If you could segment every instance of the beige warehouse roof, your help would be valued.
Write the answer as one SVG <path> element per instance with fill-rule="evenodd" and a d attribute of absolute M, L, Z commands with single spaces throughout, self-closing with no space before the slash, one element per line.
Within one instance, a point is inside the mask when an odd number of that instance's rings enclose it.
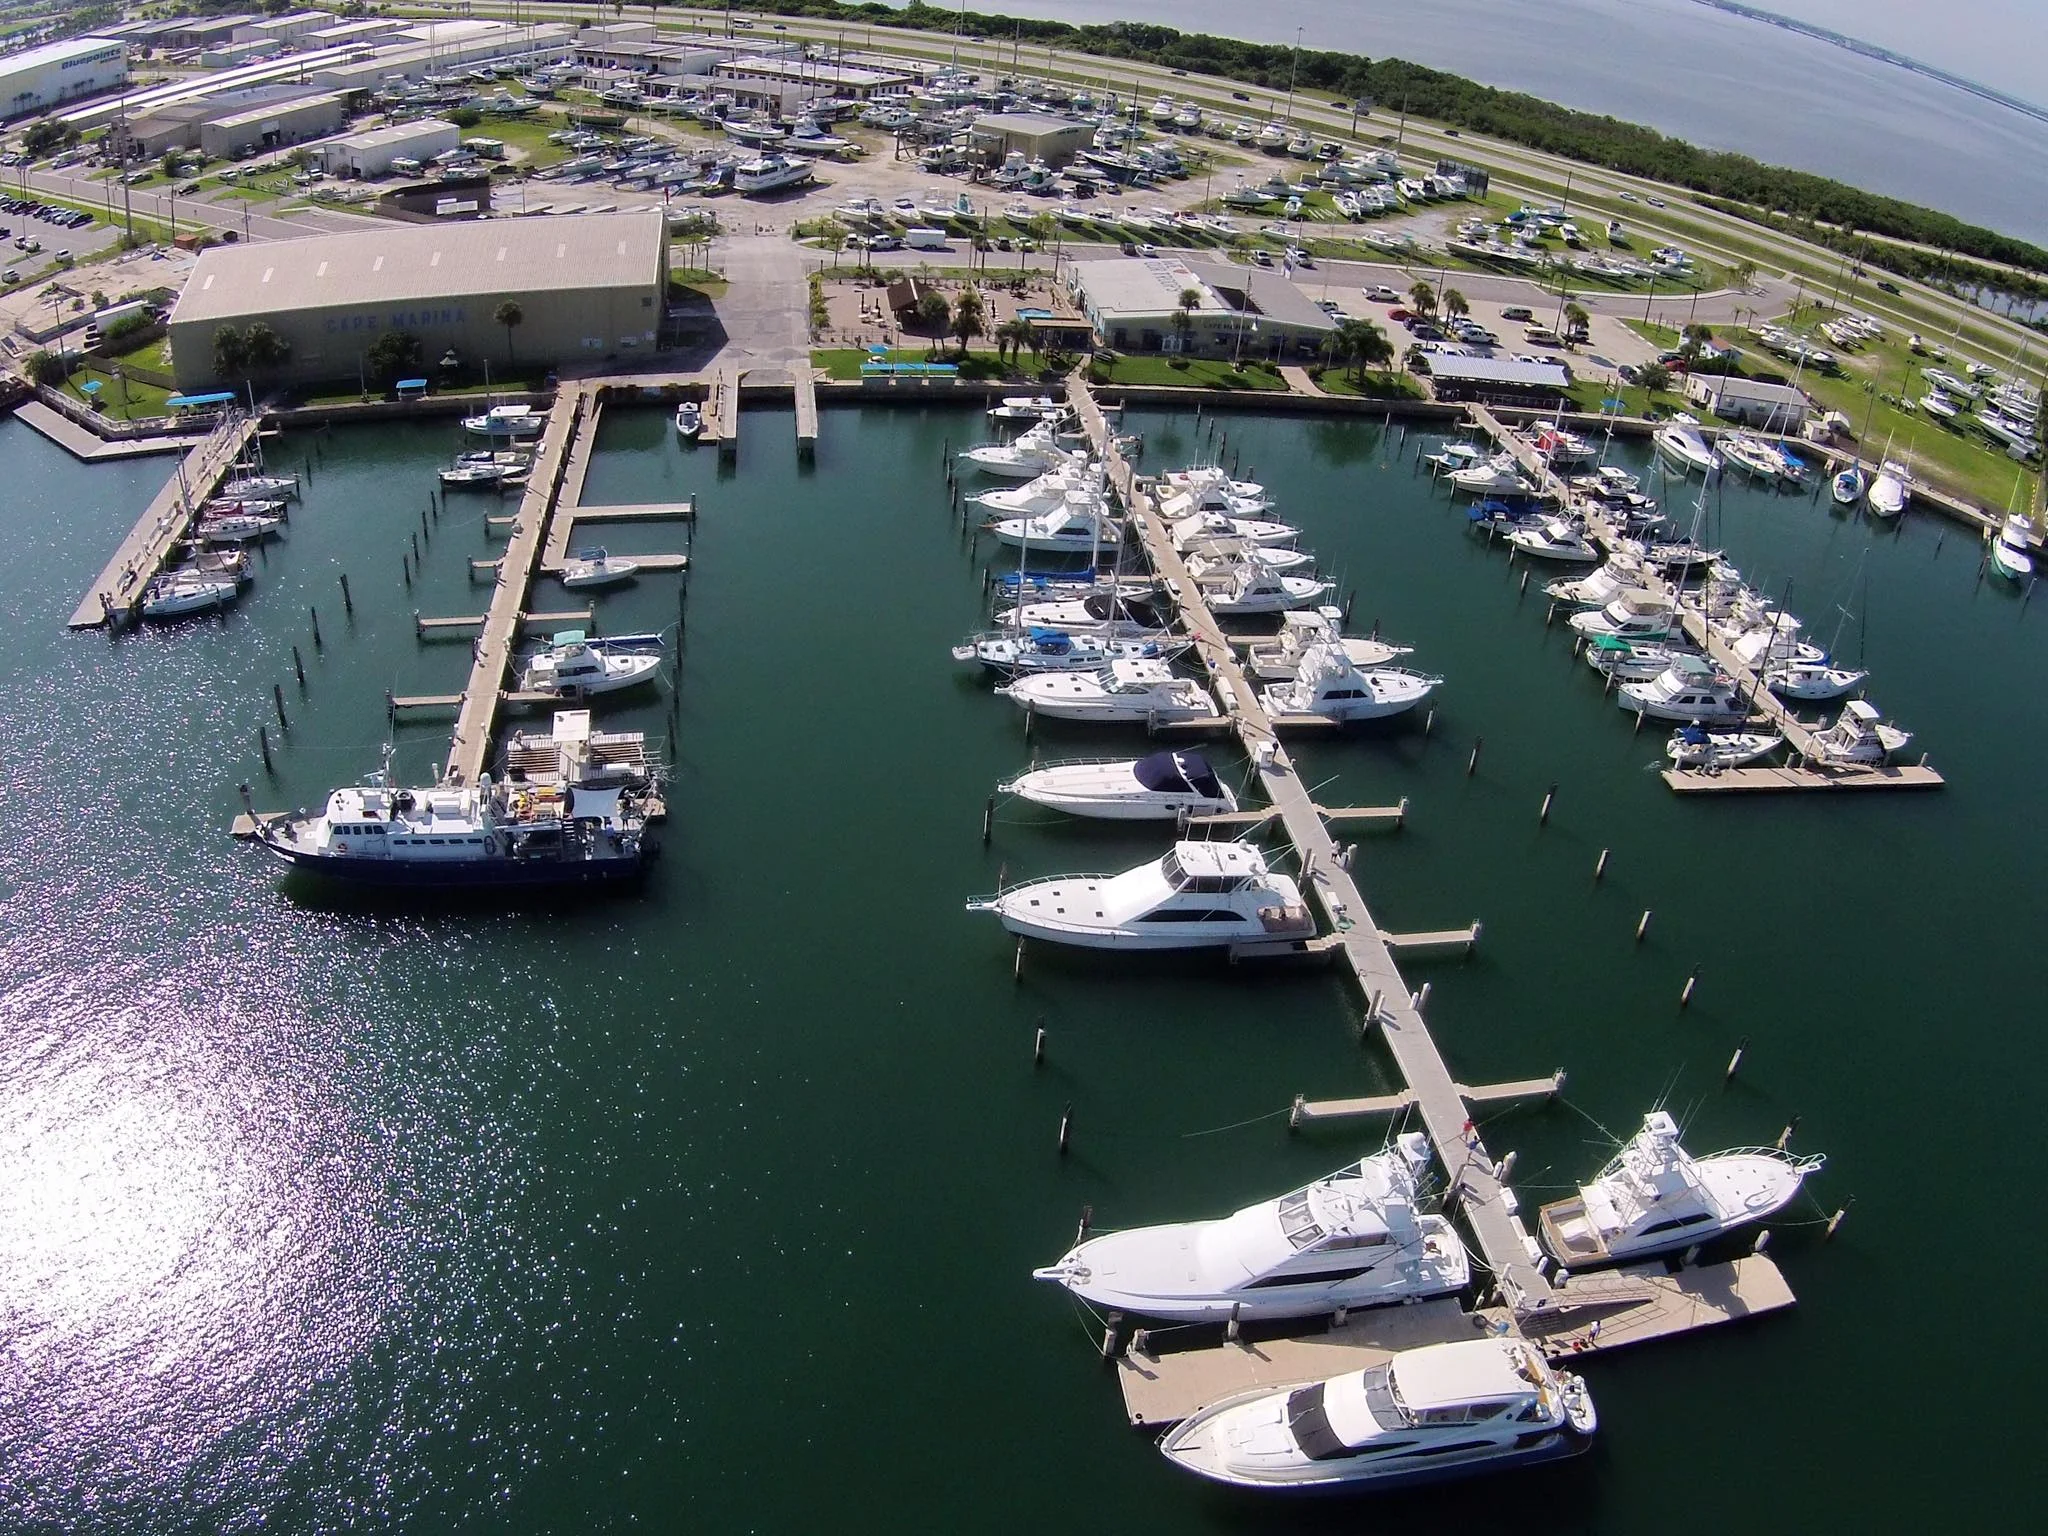
<path fill-rule="evenodd" d="M 477 221 L 436 225 L 406 225 L 289 241 L 215 246 L 203 252 L 171 315 L 172 323 L 230 319 L 295 310 L 436 300 L 491 294 L 618 287 L 649 288 L 656 282 L 667 229 L 660 210 L 621 213 Z"/>

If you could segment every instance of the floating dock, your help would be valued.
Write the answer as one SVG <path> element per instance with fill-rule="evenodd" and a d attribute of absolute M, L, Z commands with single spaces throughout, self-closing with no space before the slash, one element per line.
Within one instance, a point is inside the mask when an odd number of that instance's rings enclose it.
<path fill-rule="evenodd" d="M 236 412 L 187 453 L 174 473 L 147 507 L 74 611 L 68 627 L 80 629 L 130 622 L 138 615 L 143 591 L 163 565 L 172 546 L 188 532 L 196 511 L 213 493 L 257 433 L 257 418 Z"/>

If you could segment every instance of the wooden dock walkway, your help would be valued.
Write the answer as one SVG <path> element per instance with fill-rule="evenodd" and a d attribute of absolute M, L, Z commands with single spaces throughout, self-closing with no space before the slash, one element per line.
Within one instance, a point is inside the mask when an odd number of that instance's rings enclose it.
<path fill-rule="evenodd" d="M 1763 1255 L 1749 1255 L 1724 1263 L 1669 1272 L 1660 1263 L 1570 1277 L 1542 1312 L 1511 1317 L 1503 1308 L 1466 1312 L 1454 1297 L 1356 1312 L 1324 1331 L 1279 1338 L 1249 1339 L 1175 1351 L 1154 1349 L 1149 1335 L 1137 1334 L 1115 1362 L 1128 1420 L 1134 1427 L 1162 1428 L 1234 1393 L 1261 1388 L 1282 1388 L 1323 1380 L 1380 1364 L 1398 1351 L 1510 1331 L 1521 1333 L 1552 1359 L 1560 1361 L 1677 1335 L 1790 1307 L 1796 1299 L 1775 1264 Z"/>
<path fill-rule="evenodd" d="M 1309 1100 L 1298 1095 L 1290 1111 L 1290 1124 L 1297 1127 L 1312 1122 L 1397 1114 L 1415 1106 L 1415 1094 L 1404 1090 L 1399 1093 L 1328 1100 Z M 1567 1075 L 1561 1070 L 1548 1077 L 1474 1086 L 1454 1084 L 1460 1097 L 1474 1105 L 1522 1102 L 1531 1099 L 1549 1100 L 1561 1092 Z"/>
<path fill-rule="evenodd" d="M 69 620 L 69 628 L 83 629 L 132 620 L 138 612 L 142 592 L 163 564 L 172 545 L 188 531 L 196 509 L 210 496 L 256 434 L 258 419 L 237 412 L 188 452 L 87 591 Z"/>
<path fill-rule="evenodd" d="M 1732 679 L 1754 716 L 1783 736 L 1796 761 L 1790 766 L 1725 770 L 1714 774 L 1664 769 L 1663 779 L 1675 792 L 1717 793 L 1855 788 L 1935 788 L 1944 782 L 1939 774 L 1924 764 L 1865 772 L 1815 767 L 1812 762 L 1817 727 L 1800 719 L 1711 627 L 1703 613 L 1682 601 L 1681 586 L 1645 572 L 1644 589 L 1675 604 L 1684 634 Z M 1468 406 L 1473 421 L 1534 478 L 1542 493 L 1572 507 L 1585 518 L 1589 540 L 1609 554 L 1624 537 L 1596 503 L 1574 497 L 1526 437 L 1513 433 L 1485 406 Z"/>
<path fill-rule="evenodd" d="M 601 505 L 586 505 L 563 496 L 554 509 L 550 535 L 541 561 L 548 570 L 558 569 L 576 546 L 577 528 L 584 524 L 659 521 L 694 522 L 696 515 L 695 497 L 680 502 Z M 685 568 L 685 555 L 633 555 L 644 569 L 679 570 Z M 581 443 L 595 438 L 594 430 L 580 433 Z"/>
<path fill-rule="evenodd" d="M 530 629 L 573 625 L 587 628 L 594 625 L 596 617 L 595 604 L 581 609 L 522 612 L 516 615 L 515 626 L 520 633 Z M 429 617 L 414 612 L 416 634 L 423 635 L 484 627 L 489 622 L 490 614 Z"/>
<path fill-rule="evenodd" d="M 565 382 L 550 413 L 506 548 L 500 561 L 492 601 L 475 644 L 475 658 L 468 687 L 462 695 L 446 769 L 447 777 L 460 784 L 474 784 L 486 769 L 505 676 L 553 509 L 567 475 L 570 449 L 577 441 L 591 400 L 587 389 Z"/>
<path fill-rule="evenodd" d="M 1177 552 L 1151 498 L 1139 488 L 1131 466 L 1116 449 L 1102 411 L 1082 378 L 1069 377 L 1068 398 L 1126 504 L 1147 553 L 1179 606 L 1181 620 L 1299 856 L 1304 893 L 1320 904 L 1368 1007 L 1368 1022 L 1377 1022 L 1486 1259 L 1508 1300 L 1519 1312 L 1549 1301 L 1553 1290 L 1530 1256 L 1529 1235 L 1506 1201 L 1491 1158 L 1385 940 L 1339 855 L 1339 850 L 1246 675 Z"/>
<path fill-rule="evenodd" d="M 63 413 L 35 398 L 21 401 L 14 411 L 17 418 L 82 461 L 98 462 L 189 451 L 196 440 L 190 436 L 155 435 L 123 439 L 104 439 Z"/>
<path fill-rule="evenodd" d="M 737 452 L 740 421 L 740 387 L 742 371 L 738 366 L 728 365 L 719 369 L 712 380 L 702 414 L 699 441 L 716 446 L 721 457 L 735 457 Z"/>

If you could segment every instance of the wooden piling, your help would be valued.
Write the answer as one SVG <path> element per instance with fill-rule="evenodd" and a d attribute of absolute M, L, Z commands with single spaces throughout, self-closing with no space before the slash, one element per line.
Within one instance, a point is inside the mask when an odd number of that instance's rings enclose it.
<path fill-rule="evenodd" d="M 281 731 L 289 732 L 289 722 L 286 715 L 283 693 L 281 684 L 273 683 L 273 698 L 275 711 L 279 722 Z"/>
<path fill-rule="evenodd" d="M 1738 1045 L 1727 1065 L 1724 1075 L 1724 1083 L 1732 1080 L 1739 1068 L 1746 1050 L 1749 1038 L 1745 1035 L 1739 1040 Z"/>
<path fill-rule="evenodd" d="M 306 680 L 302 657 L 298 646 L 295 642 L 291 648 L 293 661 L 298 684 L 302 691 L 306 688 Z"/>
<path fill-rule="evenodd" d="M 352 616 L 353 612 L 352 597 L 346 571 L 339 573 L 339 583 L 344 600 L 345 612 L 348 616 Z"/>

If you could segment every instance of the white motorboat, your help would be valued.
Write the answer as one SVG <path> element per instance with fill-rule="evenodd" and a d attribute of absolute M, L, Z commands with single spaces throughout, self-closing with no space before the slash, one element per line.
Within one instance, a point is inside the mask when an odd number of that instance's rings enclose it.
<path fill-rule="evenodd" d="M 578 699 L 625 689 L 653 681 L 661 661 L 659 652 L 619 649 L 589 640 L 582 631 L 567 631 L 555 634 L 547 647 L 527 659 L 521 670 L 521 691 Z"/>
<path fill-rule="evenodd" d="M 140 606 L 142 617 L 152 620 L 168 620 L 222 608 L 233 603 L 240 588 L 233 576 L 204 574 L 193 572 L 169 572 L 154 577 L 144 589 Z"/>
<path fill-rule="evenodd" d="M 1831 478 L 1831 494 L 1835 504 L 1847 507 L 1853 506 L 1864 498 L 1867 488 L 1867 480 L 1860 466 L 1851 464 Z"/>
<path fill-rule="evenodd" d="M 1426 456 L 1421 460 L 1437 474 L 1447 474 L 1479 467 L 1487 461 L 1487 454 L 1478 444 L 1467 442 L 1445 442 L 1433 453 Z"/>
<path fill-rule="evenodd" d="M 1093 1307 L 1178 1322 L 1290 1319 L 1421 1299 L 1462 1290 L 1470 1278 L 1469 1256 L 1449 1219 L 1420 1211 L 1419 1187 L 1432 1159 L 1426 1134 L 1409 1131 L 1383 1151 L 1280 1197 L 1242 1208 L 1228 1217 L 1143 1227 L 1091 1236 L 1032 1277 L 1058 1284 Z"/>
<path fill-rule="evenodd" d="M 247 512 L 203 513 L 194 530 L 194 536 L 205 541 L 242 543 L 263 539 L 277 532 L 283 527 L 284 519 L 280 513 L 260 514 Z"/>
<path fill-rule="evenodd" d="M 1209 496 L 1226 496 L 1241 502 L 1266 503 L 1266 487 L 1256 482 L 1233 480 L 1221 466 L 1197 466 L 1165 473 L 1162 479 L 1173 490 L 1193 493 L 1200 499 Z"/>
<path fill-rule="evenodd" d="M 1570 477 L 1567 483 L 1570 488 L 1603 501 L 1616 500 L 1637 494 L 1641 490 L 1640 478 L 1616 465 L 1604 464 L 1591 471 Z"/>
<path fill-rule="evenodd" d="M 2007 517 L 1991 547 L 1991 566 L 1998 574 L 2015 581 L 2024 580 L 2033 574 L 2034 565 L 2029 546 L 2033 536 L 2032 522 L 2021 514 L 2012 514 Z"/>
<path fill-rule="evenodd" d="M 1602 637 L 1587 642 L 1584 653 L 1588 666 L 1619 683 L 1651 681 L 1681 659 L 1699 658 L 1702 653 L 1688 646 L 1669 641 L 1645 643 Z"/>
<path fill-rule="evenodd" d="M 695 441 L 701 434 L 703 429 L 702 408 L 698 402 L 686 400 L 678 404 L 675 415 L 675 427 L 682 439 Z"/>
<path fill-rule="evenodd" d="M 557 579 L 567 588 L 594 588 L 620 583 L 634 578 L 641 568 L 636 561 L 622 556 L 612 556 L 603 547 L 575 550 L 561 568 Z"/>
<path fill-rule="evenodd" d="M 1295 679 L 1305 658 L 1315 646 L 1336 644 L 1355 667 L 1362 669 L 1378 668 L 1413 652 L 1411 647 L 1387 644 L 1377 639 L 1341 636 L 1342 610 L 1326 605 L 1320 608 L 1294 610 L 1281 614 L 1281 628 L 1271 640 L 1256 641 L 1248 647 L 1244 666 L 1248 674 L 1264 683 Z"/>
<path fill-rule="evenodd" d="M 1651 719 L 1709 725 L 1742 723 L 1750 713 L 1740 697 L 1734 682 L 1704 657 L 1679 657 L 1650 681 L 1624 683 L 1615 691 L 1618 706 Z"/>
<path fill-rule="evenodd" d="M 1086 456 L 1060 447 L 1050 424 L 1042 424 L 1029 429 L 1012 442 L 1005 444 L 987 444 L 963 451 L 957 456 L 963 465 L 981 472 L 1012 479 L 1029 480 L 1062 465 L 1084 461 Z"/>
<path fill-rule="evenodd" d="M 1184 750 L 1159 752 L 1137 760 L 1093 760 L 1042 766 L 998 785 L 999 792 L 1077 816 L 1109 820 L 1174 820 L 1183 815 L 1227 814 L 1238 809 L 1235 795 L 1200 752 Z"/>
<path fill-rule="evenodd" d="M 1863 698 L 1848 701 L 1834 724 L 1813 736 L 1809 758 L 1815 765 L 1835 767 L 1877 766 L 1883 764 L 1911 742 L 1910 733 L 1884 722 L 1876 707 Z"/>
<path fill-rule="evenodd" d="M 1679 767 L 1712 771 L 1743 766 L 1770 754 L 1783 744 L 1783 737 L 1773 733 L 1712 731 L 1696 725 L 1686 725 L 1673 733 L 1666 746 L 1666 755 Z"/>
<path fill-rule="evenodd" d="M 1897 462 L 1887 459 L 1881 463 L 1878 474 L 1868 487 L 1865 500 L 1871 511 L 1880 517 L 1889 519 L 1902 513 L 1911 497 L 1912 483 L 1910 472 Z"/>
<path fill-rule="evenodd" d="M 1402 1350 L 1381 1364 L 1307 1386 L 1259 1386 L 1226 1395 L 1198 1409 L 1163 1437 L 1159 1448 L 1175 1465 L 1214 1481 L 1242 1488 L 1293 1492 L 1360 1491 L 1436 1482 L 1573 1456 L 1588 1448 L 1598 1422 L 1590 1394 L 1577 1376 L 1554 1369 L 1532 1344 L 1519 1338 L 1485 1337 Z"/>
<path fill-rule="evenodd" d="M 522 476 L 530 467 L 530 461 L 521 456 L 516 456 L 516 462 L 503 462 L 500 455 L 492 453 L 462 455 L 456 462 L 437 471 L 437 478 L 442 486 L 449 489 L 500 489 L 508 478 Z"/>
<path fill-rule="evenodd" d="M 1214 538 L 1191 542 L 1184 551 L 1191 569 L 1198 561 L 1206 568 L 1210 562 L 1232 562 L 1251 563 L 1272 571 L 1283 572 L 1313 566 L 1316 557 L 1309 551 L 1282 546 L 1264 546 L 1233 538 Z"/>
<path fill-rule="evenodd" d="M 537 435 L 544 425 L 546 413 L 525 404 L 507 404 L 490 407 L 484 414 L 464 418 L 462 423 L 465 430 L 473 434 L 491 437 L 528 437 Z"/>
<path fill-rule="evenodd" d="M 995 691 L 1028 711 L 1052 718 L 1082 721 L 1149 723 L 1220 718 L 1221 711 L 1204 683 L 1174 674 L 1163 659 L 1125 659 L 1091 671 L 1055 671 L 1023 676 Z"/>
<path fill-rule="evenodd" d="M 1238 516 L 1210 509 L 1186 515 L 1170 523 L 1169 533 L 1176 548 L 1185 551 L 1200 543 L 1215 539 L 1234 539 L 1267 548 L 1291 546 L 1299 536 L 1300 528 L 1279 521 Z"/>
<path fill-rule="evenodd" d="M 1680 414 L 1652 435 L 1655 449 L 1666 464 L 1686 475 L 1707 473 L 1716 461 L 1715 452 L 1699 431 L 1697 420 Z"/>
<path fill-rule="evenodd" d="M 808 184 L 814 179 L 814 168 L 809 160 L 776 153 L 767 153 L 741 162 L 733 171 L 733 190 L 742 195 L 765 195 Z"/>
<path fill-rule="evenodd" d="M 987 414 L 990 419 L 1001 421 L 1038 421 L 1059 416 L 1065 411 L 1065 405 L 1051 395 L 1003 397 L 995 406 L 988 408 Z"/>
<path fill-rule="evenodd" d="M 1661 640 L 1667 638 L 1678 621 L 1670 599 L 1645 590 L 1623 593 L 1601 609 L 1581 611 L 1570 616 L 1567 622 L 1575 632 L 1588 638 L 1610 638 L 1629 642 Z"/>
<path fill-rule="evenodd" d="M 1153 638 L 1123 638 L 1086 634 L 1074 635 L 1055 629 L 1028 627 L 1021 631 L 1002 630 L 974 636 L 951 650 L 955 660 L 976 662 L 989 670 L 1007 675 L 1051 671 L 1097 670 L 1117 660 L 1167 660 L 1183 651 L 1190 642 Z"/>
<path fill-rule="evenodd" d="M 1958 404 L 1938 389 L 1931 391 L 1920 399 L 1918 403 L 1922 411 L 1938 420 L 1951 421 L 1956 419 L 1960 413 Z"/>
<path fill-rule="evenodd" d="M 1069 494 L 1084 492 L 1100 500 L 1104 497 L 1105 476 L 1100 465 L 1067 463 L 1023 483 L 980 493 L 967 499 L 974 505 L 1001 516 L 1028 517 L 1050 512 L 1065 505 Z"/>
<path fill-rule="evenodd" d="M 1600 551 L 1571 520 L 1563 517 L 1544 517 L 1532 523 L 1514 528 L 1507 535 L 1508 541 L 1515 549 L 1533 558 L 1567 562 L 1593 562 L 1601 559 Z"/>
<path fill-rule="evenodd" d="M 1740 613 L 1714 627 L 1728 640 L 1732 652 L 1743 665 L 1760 672 L 1770 667 L 1800 664 L 1824 666 L 1831 660 L 1824 649 L 1800 638 L 1804 627 L 1797 618 L 1780 610 L 1764 610 L 1746 623 Z"/>
<path fill-rule="evenodd" d="M 1524 476 L 1517 460 L 1510 454 L 1501 454 L 1479 464 L 1451 471 L 1447 477 L 1457 490 L 1471 495 L 1527 495 L 1533 493 L 1533 487 Z"/>
<path fill-rule="evenodd" d="M 1086 491 L 1068 491 L 1061 507 L 1038 515 L 1001 520 L 985 525 L 998 543 L 1037 552 L 1060 551 L 1081 554 L 1104 550 L 1115 551 L 1122 541 L 1122 525 L 1109 515 L 1100 497 Z"/>
<path fill-rule="evenodd" d="M 1533 446 L 1557 471 L 1589 463 L 1598 458 L 1599 450 L 1595 445 L 1577 434 L 1556 425 L 1547 425 L 1540 428 L 1533 439 Z"/>
<path fill-rule="evenodd" d="M 1082 875 L 1029 882 L 967 904 L 967 910 L 994 912 L 1008 931 L 1026 937 L 1092 948 L 1144 950 L 1177 950 L 1256 942 L 1304 941 L 1314 935 L 1315 923 L 1294 879 L 1268 869 L 1262 852 L 1249 843 L 1180 841 L 1163 857 L 1114 876 Z"/>
<path fill-rule="evenodd" d="M 1798 1193 L 1804 1178 L 1825 1165 L 1820 1155 L 1795 1156 L 1773 1148 L 1742 1148 L 1696 1159 L 1681 1149 L 1676 1122 L 1660 1109 L 1645 1116 L 1642 1130 L 1574 1197 L 1544 1205 L 1538 1213 L 1543 1245 L 1559 1263 L 1571 1269 L 1631 1261 L 1688 1247 L 1768 1217 L 1785 1207 Z"/>
<path fill-rule="evenodd" d="M 1824 660 L 1794 659 L 1771 663 L 1762 673 L 1766 686 L 1779 697 L 1804 701 L 1826 701 L 1843 697 L 1867 679 L 1867 670 L 1837 667 Z"/>
<path fill-rule="evenodd" d="M 1618 548 L 1610 552 L 1606 561 L 1588 575 L 1576 578 L 1560 578 L 1546 585 L 1545 593 L 1559 602 L 1578 608 L 1593 609 L 1602 608 L 1620 596 L 1642 589 L 1647 578 L 1644 560 L 1630 549 Z"/>
<path fill-rule="evenodd" d="M 1314 578 L 1282 575 L 1252 561 L 1207 565 L 1191 571 L 1213 616 L 1280 612 L 1311 605 L 1330 591 L 1333 583 Z"/>
<path fill-rule="evenodd" d="M 1753 477 L 1775 482 L 1781 475 L 1783 466 L 1776 449 L 1766 441 L 1742 432 L 1723 432 L 1714 445 L 1722 458 Z"/>
<path fill-rule="evenodd" d="M 286 518 L 288 514 L 287 502 L 282 499 L 236 499 L 217 497 L 204 502 L 200 509 L 200 517 L 214 517 L 234 514 Z"/>
<path fill-rule="evenodd" d="M 1443 680 L 1402 668 L 1357 668 L 1339 642 L 1320 641 L 1306 648 L 1293 679 L 1268 685 L 1259 690 L 1261 705 L 1274 718 L 1311 716 L 1346 722 L 1385 718 L 1406 712 L 1427 698 Z"/>

